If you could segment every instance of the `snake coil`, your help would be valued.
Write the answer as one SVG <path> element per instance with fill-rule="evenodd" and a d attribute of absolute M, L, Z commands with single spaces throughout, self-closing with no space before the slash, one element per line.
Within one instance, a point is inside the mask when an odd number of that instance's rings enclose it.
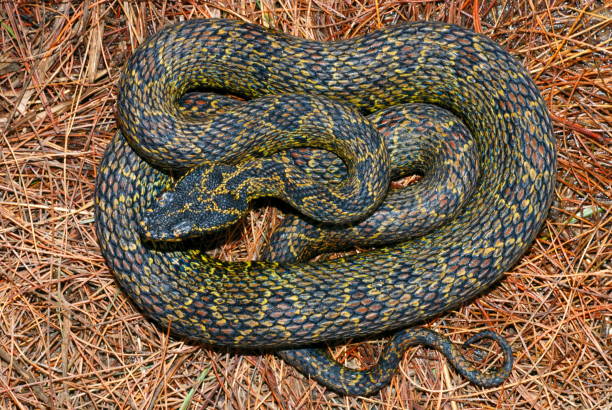
<path fill-rule="evenodd" d="M 426 329 L 408 329 L 397 334 L 378 367 L 368 373 L 351 371 L 338 366 L 311 345 L 400 329 L 428 319 L 474 297 L 495 282 L 516 262 L 540 230 L 551 202 L 555 173 L 555 148 L 548 114 L 541 96 L 522 66 L 490 39 L 453 25 L 429 22 L 409 24 L 383 29 L 356 39 L 323 43 L 303 40 L 236 20 L 191 20 L 165 28 L 146 40 L 131 56 L 120 82 L 118 108 L 120 130 L 106 149 L 96 182 L 95 206 L 96 228 L 102 253 L 121 286 L 142 311 L 177 334 L 217 346 L 282 349 L 280 353 L 307 374 L 338 391 L 349 394 L 369 394 L 381 388 L 389 379 L 403 348 L 411 344 L 426 344 L 441 350 L 466 377 L 480 385 L 495 385 L 504 380 L 498 373 L 486 377 L 476 373 L 447 340 Z M 478 177 L 457 211 L 422 235 L 381 249 L 332 260 L 313 263 L 290 262 L 224 262 L 211 258 L 190 242 L 166 243 L 146 240 L 141 234 L 143 221 L 160 194 L 173 188 L 173 174 L 203 164 L 219 170 L 214 178 L 227 176 L 229 168 L 292 147 L 318 147 L 335 151 L 345 162 L 348 180 L 329 196 L 345 202 L 337 207 L 324 202 L 323 208 L 332 209 L 325 219 L 357 220 L 372 213 L 384 199 L 391 173 L 384 143 L 374 131 L 370 120 L 361 116 L 398 104 L 432 103 L 456 115 L 470 132 L 478 165 Z M 181 104 L 181 96 L 193 88 L 220 89 L 249 100 L 235 106 L 218 108 L 218 115 L 191 115 Z M 316 214 L 309 185 L 273 168 L 274 178 L 284 177 L 298 197 L 295 202 Z M 467 342 L 482 338 L 497 340 L 510 358 L 509 347 L 498 337 L 485 331 Z M 230 198 L 226 192 L 223 201 L 213 199 L 220 214 L 228 214 Z M 350 207 L 358 196 L 370 204 L 364 214 Z M 443 193 L 457 195 L 452 182 Z M 502 374 L 507 375 L 511 361 L 507 359 Z M 307 125 L 314 117 L 322 126 Z"/>

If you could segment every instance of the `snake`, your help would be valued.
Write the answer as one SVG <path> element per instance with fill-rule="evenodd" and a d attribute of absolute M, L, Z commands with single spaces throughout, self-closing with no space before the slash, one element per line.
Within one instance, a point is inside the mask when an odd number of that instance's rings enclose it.
<path fill-rule="evenodd" d="M 342 394 L 371 394 L 387 384 L 405 347 L 421 343 L 440 350 L 460 373 L 479 386 L 499 385 L 509 374 L 511 351 L 499 336 L 485 330 L 467 340 L 466 345 L 486 338 L 499 342 L 506 356 L 504 368 L 488 374 L 475 370 L 449 340 L 428 329 L 413 327 L 478 296 L 500 280 L 525 252 L 543 225 L 553 197 L 557 153 L 548 112 L 540 93 L 523 66 L 491 39 L 455 25 L 438 22 L 413 22 L 385 28 L 351 39 L 329 42 L 305 40 L 245 22 L 222 19 L 189 20 L 166 27 L 144 41 L 130 57 L 119 81 L 118 130 L 106 149 L 99 168 L 94 195 L 96 231 L 102 254 L 122 289 L 142 312 L 176 334 L 208 345 L 241 349 L 273 349 L 304 373 Z M 437 202 L 446 210 L 447 195 L 458 203 L 417 236 L 408 239 L 390 238 L 390 244 L 365 252 L 313 262 L 299 251 L 305 235 L 295 233 L 295 221 L 286 222 L 278 237 L 293 235 L 295 244 L 288 257 L 274 253 L 284 245 L 272 242 L 269 261 L 227 262 L 210 257 L 197 239 L 177 240 L 181 236 L 199 235 L 231 224 L 248 210 L 243 204 L 258 196 L 281 196 L 307 217 L 307 224 L 342 224 L 350 230 L 377 218 L 377 208 L 388 206 L 391 160 L 383 135 L 373 124 L 376 113 L 401 104 L 425 104 L 443 108 L 436 115 L 449 124 L 455 116 L 469 131 L 476 171 L 459 171 L 461 162 L 442 156 L 453 176 L 473 172 L 475 183 L 462 191 L 453 177 Z M 321 350 L 320 344 L 370 337 L 386 332 L 395 332 L 378 365 L 368 371 L 346 369 Z M 342 180 L 315 186 L 321 175 L 298 166 L 305 159 L 295 152 L 307 147 L 329 151 L 340 159 Z M 239 97 L 241 104 L 227 103 L 227 97 L 211 102 L 213 114 L 200 115 L 185 107 L 184 95 L 195 90 Z M 250 184 L 242 177 L 257 168 L 267 170 L 267 177 Z M 427 189 L 413 191 L 415 203 L 428 207 Z M 195 186 L 209 205 L 193 210 Z M 187 223 L 173 219 L 178 214 L 188 217 Z"/>

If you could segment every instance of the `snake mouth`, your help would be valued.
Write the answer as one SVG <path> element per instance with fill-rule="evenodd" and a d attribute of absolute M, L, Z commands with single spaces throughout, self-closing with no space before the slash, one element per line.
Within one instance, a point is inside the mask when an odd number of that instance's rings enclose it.
<path fill-rule="evenodd" d="M 177 242 L 179 241 L 196 235 L 192 234 L 194 230 L 193 225 L 190 221 L 186 220 L 179 221 L 169 226 L 166 222 L 162 222 L 162 218 L 155 217 L 154 212 L 151 214 L 145 214 L 139 224 L 139 232 L 142 237 L 148 240 L 157 241 Z"/>
<path fill-rule="evenodd" d="M 186 204 L 182 204 L 178 209 L 175 203 L 164 203 L 164 206 L 159 206 L 145 210 L 138 225 L 139 234 L 146 240 L 172 242 L 204 236 L 221 231 L 238 221 L 244 213 L 240 211 L 230 212 L 224 212 L 214 203 L 197 204 L 193 200 Z M 165 199 L 170 198 L 164 194 Z"/>

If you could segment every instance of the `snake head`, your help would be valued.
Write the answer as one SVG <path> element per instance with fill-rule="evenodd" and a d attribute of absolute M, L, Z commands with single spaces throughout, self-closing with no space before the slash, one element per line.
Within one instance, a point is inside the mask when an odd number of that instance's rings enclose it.
<path fill-rule="evenodd" d="M 140 234 L 150 240 L 176 241 L 187 238 L 201 236 L 221 230 L 231 225 L 240 219 L 246 212 L 248 208 L 248 200 L 245 193 L 233 189 L 228 183 L 236 173 L 236 167 L 218 164 L 211 165 L 207 164 L 193 169 L 179 179 L 174 187 L 164 192 L 144 211 L 140 225 Z"/>

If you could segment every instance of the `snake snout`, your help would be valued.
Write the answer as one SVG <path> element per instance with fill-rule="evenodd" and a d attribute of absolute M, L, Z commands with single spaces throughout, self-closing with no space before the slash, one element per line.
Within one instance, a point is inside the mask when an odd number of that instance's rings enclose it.
<path fill-rule="evenodd" d="M 190 219 L 184 201 L 180 201 L 180 194 L 170 190 L 162 193 L 142 213 L 139 225 L 139 233 L 146 239 L 158 241 L 173 241 L 188 237 L 193 230 L 193 223 Z"/>
<path fill-rule="evenodd" d="M 150 212 L 145 212 L 139 225 L 139 231 L 142 237 L 150 240 L 159 241 L 169 241 L 178 240 L 184 237 L 186 232 L 190 230 L 188 221 L 169 222 L 163 219 L 152 210 L 147 210 Z"/>

